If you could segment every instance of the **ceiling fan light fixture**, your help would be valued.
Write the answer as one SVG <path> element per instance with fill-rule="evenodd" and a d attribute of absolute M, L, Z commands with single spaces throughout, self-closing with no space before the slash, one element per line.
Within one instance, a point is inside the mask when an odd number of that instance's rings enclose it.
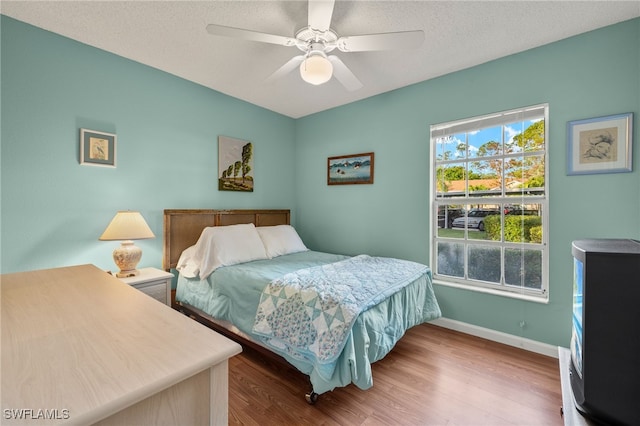
<path fill-rule="evenodd" d="M 310 55 L 300 64 L 300 75 L 305 82 L 315 85 L 320 85 L 327 82 L 332 77 L 333 71 L 333 64 L 323 55 Z"/>

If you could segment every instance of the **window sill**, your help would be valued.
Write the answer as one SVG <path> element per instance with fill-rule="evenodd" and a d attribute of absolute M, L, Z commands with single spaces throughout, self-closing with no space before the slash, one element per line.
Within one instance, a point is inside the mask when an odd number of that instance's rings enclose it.
<path fill-rule="evenodd" d="M 434 279 L 433 284 L 456 288 L 466 290 L 499 296 L 515 299 L 544 304 L 548 304 L 549 302 L 548 293 L 542 296 L 537 296 L 501 290 L 498 290 L 486 287 L 466 285 L 442 280 Z"/>

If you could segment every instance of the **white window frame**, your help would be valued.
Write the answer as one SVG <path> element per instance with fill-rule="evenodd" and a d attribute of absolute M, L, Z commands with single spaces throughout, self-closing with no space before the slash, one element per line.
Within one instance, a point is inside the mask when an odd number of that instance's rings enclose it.
<path fill-rule="evenodd" d="M 548 247 L 549 225 L 549 208 L 548 151 L 549 107 L 547 103 L 433 125 L 430 126 L 431 165 L 430 182 L 431 194 L 430 198 L 431 210 L 430 230 L 431 240 L 430 249 L 434 283 L 515 298 L 544 303 L 548 303 L 549 293 L 548 288 L 549 252 Z M 542 116 L 544 120 L 544 150 L 525 154 L 528 155 L 542 155 L 544 159 L 544 192 L 540 195 L 526 197 L 526 202 L 540 204 L 542 211 L 542 243 L 517 243 L 502 241 L 492 241 L 469 239 L 466 226 L 464 239 L 442 237 L 438 236 L 438 207 L 447 204 L 500 204 L 513 202 L 513 198 L 505 196 L 505 179 L 501 180 L 502 189 L 500 196 L 478 197 L 469 194 L 468 176 L 464 195 L 448 200 L 437 197 L 437 171 L 439 166 L 449 163 L 458 164 L 459 160 L 449 161 L 437 158 L 437 139 L 445 136 L 463 133 L 467 134 L 473 131 L 512 123 L 520 120 L 524 121 Z M 504 284 L 504 248 L 533 248 L 541 251 L 541 289 L 528 288 L 523 285 L 517 286 Z M 501 248 L 501 283 L 494 283 L 469 279 L 467 261 L 468 247 L 475 244 L 488 244 Z M 462 243 L 464 247 L 464 278 L 438 274 L 438 242 Z M 509 154 L 504 153 L 493 158 L 508 158 Z M 474 157 L 474 159 L 481 159 L 484 157 Z"/>

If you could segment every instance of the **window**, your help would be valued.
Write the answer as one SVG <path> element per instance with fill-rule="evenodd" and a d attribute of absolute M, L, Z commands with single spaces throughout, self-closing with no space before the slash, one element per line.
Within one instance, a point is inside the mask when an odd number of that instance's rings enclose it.
<path fill-rule="evenodd" d="M 546 244 L 548 232 L 548 192 L 546 188 L 546 174 L 548 105 L 546 104 L 431 126 L 432 180 L 431 191 L 432 267 L 435 281 L 443 283 L 539 300 L 547 300 L 548 249 Z"/>

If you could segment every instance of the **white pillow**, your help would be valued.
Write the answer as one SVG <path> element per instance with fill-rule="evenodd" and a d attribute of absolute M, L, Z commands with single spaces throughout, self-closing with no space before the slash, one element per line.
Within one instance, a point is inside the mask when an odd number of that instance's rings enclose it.
<path fill-rule="evenodd" d="M 227 266 L 262 259 L 268 258 L 263 244 L 254 224 L 241 224 L 235 225 L 208 227 L 204 229 L 195 247 L 193 259 L 199 266 L 199 275 L 201 280 L 206 279 L 213 271 L 222 266 Z"/>
<path fill-rule="evenodd" d="M 265 247 L 267 256 L 271 258 L 287 254 L 308 251 L 308 248 L 306 247 L 296 231 L 291 225 L 277 225 L 275 226 L 256 227 L 257 231 Z"/>
<path fill-rule="evenodd" d="M 186 249 L 182 252 L 177 264 L 176 268 L 180 273 L 186 277 L 190 278 L 194 278 L 198 276 L 199 270 L 199 264 L 195 261 L 194 256 L 196 247 L 195 245 Z"/>

